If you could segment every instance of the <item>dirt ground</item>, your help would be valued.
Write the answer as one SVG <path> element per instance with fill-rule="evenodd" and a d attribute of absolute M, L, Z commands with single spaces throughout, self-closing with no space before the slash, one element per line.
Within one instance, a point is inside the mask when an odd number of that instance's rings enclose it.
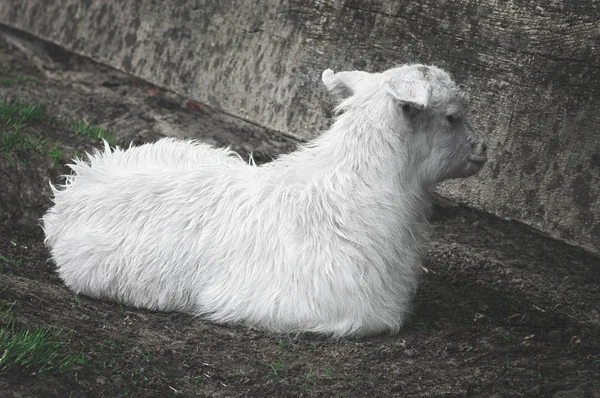
<path fill-rule="evenodd" d="M 67 172 L 63 165 L 74 155 L 99 145 L 96 140 L 75 134 L 69 121 L 83 120 L 112 131 L 121 145 L 150 141 L 165 135 L 200 139 L 216 145 L 230 145 L 245 156 L 252 151 L 259 163 L 295 147 L 294 141 L 157 88 L 116 71 L 10 31 L 0 30 L 0 77 L 7 77 L 0 85 L 0 100 L 43 101 L 51 117 L 27 124 L 25 131 L 63 149 L 59 160 L 39 150 L 0 157 L 0 303 L 13 303 L 16 326 L 23 328 L 46 326 L 60 328 L 71 340 L 66 349 L 82 350 L 88 362 L 60 372 L 39 372 L 19 366 L 0 370 L 0 397 L 97 397 L 232 396 L 453 397 L 600 397 L 600 258 L 549 238 L 529 228 L 440 200 L 432 217 L 433 233 L 425 258 L 426 273 L 416 297 L 413 319 L 398 335 L 355 340 L 332 340 L 314 336 L 282 336 L 230 326 L 220 326 L 179 313 L 157 313 L 73 295 L 60 281 L 49 258 L 37 220 L 50 205 L 48 182 Z"/>

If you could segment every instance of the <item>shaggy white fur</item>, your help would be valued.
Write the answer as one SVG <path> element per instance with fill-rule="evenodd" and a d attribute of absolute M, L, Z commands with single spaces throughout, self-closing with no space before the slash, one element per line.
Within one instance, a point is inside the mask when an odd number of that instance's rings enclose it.
<path fill-rule="evenodd" d="M 447 178 L 466 177 L 479 171 L 486 159 L 485 141 L 464 121 L 465 105 L 462 92 L 444 71 L 432 66 L 406 65 L 380 73 L 324 71 L 323 80 L 327 87 L 346 96 L 337 109 L 339 115 L 330 129 L 298 150 L 261 167 L 247 164 L 233 152 L 198 143 L 167 139 L 125 150 L 108 147 L 89 156 L 89 161 L 76 160 L 64 186 L 54 190 L 54 205 L 43 218 L 46 243 L 65 283 L 77 293 L 120 301 L 133 306 L 166 311 L 183 311 L 223 323 L 238 323 L 279 332 L 314 332 L 336 336 L 359 335 L 398 331 L 406 318 L 419 279 L 421 246 L 426 236 L 426 211 L 429 205 L 429 195 L 435 184 Z"/>

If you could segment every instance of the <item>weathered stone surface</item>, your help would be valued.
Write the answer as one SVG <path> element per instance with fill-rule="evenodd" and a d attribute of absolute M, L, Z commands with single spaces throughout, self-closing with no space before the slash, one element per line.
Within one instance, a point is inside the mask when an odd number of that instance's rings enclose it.
<path fill-rule="evenodd" d="M 3 0 L 0 4 L 0 22 L 25 31 L 255 123 L 305 140 L 326 126 L 329 101 L 319 82 L 320 73 L 324 68 L 382 70 L 399 63 L 414 61 L 437 64 L 452 72 L 459 81 L 471 87 L 473 119 L 490 140 L 491 162 L 479 178 L 444 184 L 440 190 L 446 196 L 505 217 L 520 220 L 554 236 L 595 251 L 600 251 L 600 112 L 600 5 L 592 0 L 521 1 L 517 0 L 449 1 L 357 1 L 263 0 L 257 1 L 145 0 Z"/>

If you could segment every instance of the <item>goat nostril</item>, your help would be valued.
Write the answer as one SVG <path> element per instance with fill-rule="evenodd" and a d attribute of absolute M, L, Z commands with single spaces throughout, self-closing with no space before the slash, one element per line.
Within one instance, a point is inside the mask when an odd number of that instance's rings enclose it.
<path fill-rule="evenodd" d="M 484 154 L 487 150 L 487 145 L 486 143 L 482 143 L 481 148 L 482 152 L 484 152 Z"/>

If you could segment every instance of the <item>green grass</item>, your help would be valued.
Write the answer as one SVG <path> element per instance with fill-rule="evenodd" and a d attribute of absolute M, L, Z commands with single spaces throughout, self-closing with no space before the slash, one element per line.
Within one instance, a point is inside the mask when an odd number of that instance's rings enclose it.
<path fill-rule="evenodd" d="M 40 80 L 38 77 L 29 75 L 19 74 L 15 76 L 0 76 L 0 85 L 8 86 L 31 82 L 36 84 Z"/>
<path fill-rule="evenodd" d="M 113 378 L 117 378 L 127 382 L 129 385 L 152 384 L 157 384 L 165 382 L 168 370 L 161 367 L 157 360 L 155 351 L 144 351 L 139 356 L 130 352 L 124 348 L 124 344 L 129 345 L 131 344 L 126 340 L 115 341 L 105 338 L 101 343 L 90 345 L 85 352 L 93 359 L 89 364 L 90 368 L 103 373 L 110 373 Z M 185 366 L 185 361 L 181 364 L 181 368 Z"/>
<path fill-rule="evenodd" d="M 0 263 L 4 263 L 3 262 L 13 265 L 21 265 L 22 261 L 22 259 L 15 259 L 15 258 L 11 256 L 7 256 L 9 257 L 0 254 Z"/>
<path fill-rule="evenodd" d="M 29 123 L 44 120 L 48 120 L 46 108 L 42 101 L 32 103 L 19 101 L 7 102 L 0 99 L 0 154 L 7 158 L 15 166 L 17 157 L 33 151 L 40 153 L 47 153 L 50 157 L 52 161 L 52 167 L 63 161 L 64 156 L 64 152 L 58 144 L 51 145 L 47 138 L 32 137 L 31 135 L 23 131 L 23 127 Z"/>
<path fill-rule="evenodd" d="M 0 373 L 14 366 L 21 366 L 35 372 L 62 372 L 76 365 L 86 365 L 88 361 L 82 349 L 73 351 L 69 350 L 70 341 L 64 339 L 62 331 L 51 328 L 41 327 L 34 329 L 19 329 L 15 327 L 13 309 L 14 303 L 8 306 L 4 304 L 0 310 L 0 323 L 4 326 L 0 327 Z"/>
<path fill-rule="evenodd" d="M 37 120 L 43 120 L 46 116 L 46 109 L 43 103 L 40 101 L 32 103 L 17 101 L 8 102 L 0 101 L 0 125 L 5 126 L 9 126 L 15 129 L 19 129 L 19 127 L 25 123 Z"/>
<path fill-rule="evenodd" d="M 52 148 L 50 148 L 48 152 L 52 160 L 52 167 L 55 167 L 57 163 L 62 161 L 64 157 L 64 152 L 59 146 L 55 144 Z"/>
<path fill-rule="evenodd" d="M 6 273 L 5 266 L 7 264 L 14 267 L 15 266 L 20 266 L 22 263 L 22 259 L 18 259 L 11 256 L 5 256 L 1 254 L 0 255 L 0 273 Z M 13 273 L 9 271 L 9 275 Z"/>
<path fill-rule="evenodd" d="M 21 130 L 24 125 L 31 122 L 41 120 L 46 117 L 46 108 L 42 102 L 29 103 L 20 101 L 6 102 L 0 100 L 0 153 L 2 154 L 14 164 L 14 154 L 19 155 L 32 150 L 39 152 L 44 149 L 47 140 L 33 139 Z"/>
<path fill-rule="evenodd" d="M 42 101 L 33 102 L 13 101 L 5 101 L 0 98 L 0 156 L 4 156 L 15 166 L 17 158 L 33 151 L 40 153 L 47 153 L 51 159 L 53 168 L 64 160 L 64 150 L 57 143 L 51 143 L 48 139 L 36 138 L 24 131 L 23 127 L 32 122 L 46 120 L 54 129 L 57 121 L 48 117 L 46 107 Z M 97 141 L 105 140 L 112 146 L 116 145 L 116 138 L 108 131 L 98 126 L 82 121 L 67 121 L 69 128 L 76 134 L 89 137 Z M 80 153 L 74 153 L 72 157 L 81 157 Z"/>
<path fill-rule="evenodd" d="M 278 376 L 279 374 L 278 372 L 282 371 L 285 367 L 285 357 L 281 356 L 280 356 L 278 360 L 278 362 L 272 362 L 267 364 L 267 365 L 270 370 L 268 373 L 269 376 Z"/>
<path fill-rule="evenodd" d="M 75 159 L 83 159 L 84 157 L 84 156 L 80 151 L 76 150 L 74 150 L 72 154 L 72 158 Z"/>
<path fill-rule="evenodd" d="M 277 343 L 278 347 L 279 354 L 277 360 L 266 364 L 269 370 L 268 375 L 271 376 L 279 376 L 281 371 L 285 370 L 286 364 L 286 360 L 288 356 L 288 352 L 287 349 L 289 348 L 290 342 L 286 341 L 283 339 L 279 339 Z"/>
<path fill-rule="evenodd" d="M 319 370 L 319 369 L 316 370 L 312 368 L 309 368 L 309 371 L 305 374 L 305 378 L 306 380 L 310 380 L 314 377 L 320 379 L 333 377 L 333 373 L 334 373 L 332 369 L 328 367 L 323 367 L 323 368 Z M 359 381 L 359 380 L 355 378 L 344 372 L 344 376 L 354 381 Z"/>
<path fill-rule="evenodd" d="M 76 122 L 71 122 L 70 127 L 74 130 L 76 134 L 87 136 L 99 141 L 103 140 L 107 141 L 111 145 L 116 145 L 116 138 L 108 131 L 98 126 L 81 121 Z"/>
<path fill-rule="evenodd" d="M 0 153 L 7 155 L 14 153 L 22 153 L 31 150 L 37 150 L 38 147 L 34 141 L 32 141 L 30 137 L 18 130 L 14 131 L 8 131 L 0 130 Z"/>

